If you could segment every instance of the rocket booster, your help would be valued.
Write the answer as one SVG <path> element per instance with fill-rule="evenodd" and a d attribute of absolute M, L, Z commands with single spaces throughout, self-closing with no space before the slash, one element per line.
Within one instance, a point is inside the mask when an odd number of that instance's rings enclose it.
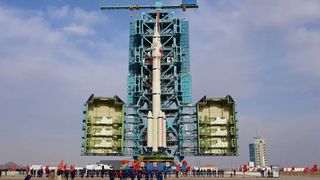
<path fill-rule="evenodd" d="M 161 69 L 162 47 L 160 35 L 160 24 L 159 22 L 160 18 L 160 14 L 161 13 L 157 12 L 156 19 L 156 23 L 154 29 L 154 33 L 152 43 L 152 86 L 152 113 L 150 110 L 148 113 L 148 123 L 147 136 L 148 134 L 147 141 L 147 146 L 152 148 L 152 152 L 157 152 L 159 147 L 166 147 L 166 121 L 165 115 L 161 110 L 161 83 L 160 85 Z"/>

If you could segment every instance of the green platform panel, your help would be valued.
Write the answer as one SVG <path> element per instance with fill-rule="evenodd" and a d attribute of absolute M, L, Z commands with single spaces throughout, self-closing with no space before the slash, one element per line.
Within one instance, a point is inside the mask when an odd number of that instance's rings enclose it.
<path fill-rule="evenodd" d="M 83 132 L 84 132 L 82 147 L 82 155 L 99 155 L 108 156 L 123 155 L 123 148 L 124 120 L 124 103 L 117 95 L 112 98 L 100 97 L 96 97 L 93 95 L 91 95 L 84 106 Z"/>
<path fill-rule="evenodd" d="M 228 95 L 224 98 L 209 98 L 205 97 L 200 100 L 196 105 L 197 109 L 198 129 L 198 145 L 199 143 L 198 151 L 198 155 L 203 156 L 209 155 L 210 156 L 214 155 L 217 156 L 232 156 L 237 155 L 237 151 L 238 147 L 237 144 L 238 140 L 236 123 L 237 121 L 236 117 L 235 102 L 232 97 Z"/>

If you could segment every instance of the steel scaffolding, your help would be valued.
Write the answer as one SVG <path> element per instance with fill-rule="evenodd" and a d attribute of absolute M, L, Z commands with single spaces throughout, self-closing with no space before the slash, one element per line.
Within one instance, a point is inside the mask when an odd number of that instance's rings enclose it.
<path fill-rule="evenodd" d="M 152 12 L 142 13 L 141 19 L 130 22 L 129 43 L 129 51 L 127 89 L 127 103 L 123 102 L 119 97 L 107 98 L 90 96 L 85 105 L 83 124 L 83 134 L 82 155 L 130 156 L 137 157 L 149 157 L 156 158 L 160 156 L 165 159 L 175 159 L 180 161 L 186 156 L 232 156 L 238 154 L 238 134 L 235 101 L 229 95 L 224 98 L 210 98 L 204 97 L 193 106 L 192 101 L 192 95 L 190 65 L 189 32 L 189 23 L 185 20 L 176 18 L 172 9 L 180 9 L 184 11 L 188 8 L 199 8 L 195 0 L 183 0 L 181 5 L 167 5 L 163 6 L 160 0 L 156 0 L 154 5 L 106 6 L 101 6 L 102 10 L 119 9 L 127 9 L 131 11 L 142 9 L 152 9 Z M 152 110 L 153 97 L 152 90 L 153 53 L 152 45 L 157 12 L 160 12 L 160 35 L 162 47 L 160 51 L 162 55 L 161 60 L 161 72 L 160 81 L 161 91 L 160 95 L 161 109 L 166 118 L 166 147 L 161 147 L 158 152 L 151 152 L 147 145 L 148 112 Z M 153 85 L 158 83 L 159 72 L 155 76 L 158 82 Z M 155 88 L 158 98 L 159 90 Z M 157 127 L 151 130 L 156 131 Z M 159 60 L 159 55 L 156 62 Z"/>
<path fill-rule="evenodd" d="M 194 155 L 197 151 L 197 127 L 195 106 L 192 105 L 191 86 L 188 22 L 174 17 L 174 12 L 169 12 L 161 9 L 160 18 L 160 31 L 163 54 L 163 58 L 161 62 L 161 109 L 166 114 L 167 120 L 167 141 L 168 149 L 163 153 L 172 156 Z M 130 23 L 129 65 L 127 99 L 125 121 L 125 155 L 138 156 L 142 154 L 149 154 L 146 148 L 147 136 L 146 132 L 147 126 L 147 113 L 152 109 L 152 65 L 151 48 L 156 12 L 142 13 L 142 20 L 136 20 Z"/>

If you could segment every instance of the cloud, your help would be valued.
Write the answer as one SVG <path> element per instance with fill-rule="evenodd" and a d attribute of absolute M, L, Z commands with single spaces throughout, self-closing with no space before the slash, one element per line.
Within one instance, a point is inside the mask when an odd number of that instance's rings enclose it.
<path fill-rule="evenodd" d="M 59 8 L 55 7 L 48 7 L 47 10 L 46 15 L 49 19 L 50 17 L 51 22 L 55 22 L 57 23 L 52 23 L 51 26 L 68 33 L 71 35 L 86 36 L 94 35 L 95 34 L 95 30 L 94 29 L 101 24 L 105 23 L 107 22 L 107 18 L 100 13 L 94 12 L 86 11 L 80 8 L 71 8 L 67 5 L 64 6 Z"/>
<path fill-rule="evenodd" d="M 104 22 L 107 21 L 107 17 L 102 14 L 95 11 L 87 11 L 77 7 L 75 8 L 71 8 L 67 5 L 60 7 L 53 7 L 51 6 L 47 8 L 47 15 L 50 19 L 54 19 L 58 18 L 59 20 L 68 21 L 77 24 L 96 25 Z"/>
<path fill-rule="evenodd" d="M 299 156 L 295 150 L 307 146 L 307 142 L 316 141 L 314 134 L 318 131 L 312 127 L 318 127 L 318 123 L 314 120 L 319 115 L 317 102 L 320 97 L 318 92 L 319 86 L 319 38 L 320 28 L 316 25 L 320 20 L 319 1 L 308 1 L 228 1 L 199 1 L 200 10 L 190 10 L 185 14 L 180 14 L 190 20 L 190 31 L 191 65 L 193 81 L 193 94 L 197 101 L 204 93 L 210 97 L 222 97 L 227 94 L 231 94 L 238 104 L 240 143 L 240 158 L 236 161 L 244 163 L 248 160 L 248 146 L 257 129 L 270 145 L 267 150 L 270 154 L 267 159 L 271 162 L 291 166 L 289 162 L 301 165 L 310 164 L 313 160 L 305 154 L 293 162 L 294 156 Z M 315 153 L 320 147 L 315 144 L 310 151 Z M 296 144 L 295 140 L 288 137 L 299 137 L 301 143 Z M 304 127 L 311 130 L 307 132 L 300 128 Z M 230 167 L 228 162 L 225 167 Z"/>
<path fill-rule="evenodd" d="M 200 93 L 204 95 L 206 94 L 210 97 L 223 97 L 228 94 L 236 96 L 236 99 L 254 97 L 257 91 L 257 86 L 255 82 L 256 66 L 251 50 L 246 42 L 246 35 L 243 26 L 239 21 L 240 15 L 232 9 L 225 9 L 213 8 L 209 3 L 202 1 L 200 5 L 200 9 L 195 11 L 190 10 L 190 14 L 185 15 L 190 21 L 190 36 L 191 58 L 191 67 L 193 79 L 193 89 L 198 100 L 200 96 Z"/>
<path fill-rule="evenodd" d="M 305 75 L 314 80 L 318 80 L 320 77 L 320 63 L 319 59 L 320 53 L 319 49 L 320 45 L 320 30 L 311 30 L 306 26 L 304 26 L 288 33 L 287 40 L 287 44 L 291 51 L 286 53 L 286 57 L 291 67 L 296 68 L 300 72 Z M 319 87 L 320 85 L 320 81 L 314 81 Z"/>
<path fill-rule="evenodd" d="M 100 73 L 105 70 L 100 65 L 107 62 L 101 62 L 100 58 L 105 60 L 105 56 L 114 57 L 123 57 L 121 48 L 112 46 L 112 42 L 107 43 L 98 41 L 90 40 L 85 43 L 89 43 L 92 49 L 97 49 L 100 53 L 92 53 L 96 55 L 92 57 L 91 53 L 84 51 L 78 47 L 85 45 L 80 43 L 84 43 L 81 39 L 72 37 L 67 33 L 57 31 L 44 21 L 43 17 L 36 17 L 26 20 L 22 17 L 15 16 L 16 12 L 8 10 L 4 11 L 1 10 L 0 18 L 4 20 L 0 22 L 4 28 L 0 30 L 2 34 L 0 42 L 6 46 L 0 50 L 2 58 L 0 62 L 3 66 L 3 73 L 8 73 L 11 77 L 15 72 L 17 76 L 29 72 L 34 72 L 38 70 L 40 72 L 48 72 L 57 73 L 58 76 L 73 76 L 67 72 L 77 70 L 76 74 L 86 74 L 87 70 L 83 72 L 81 68 L 90 68 L 99 70 Z M 82 29 L 75 26 L 71 26 L 64 30 L 79 33 L 92 33 L 87 29 L 82 26 Z M 15 28 L 18 26 L 25 27 L 23 28 Z M 110 67 L 110 72 L 114 69 Z M 120 62 L 118 61 L 109 60 L 115 62 Z M 65 70 L 64 74 L 60 73 Z M 118 66 L 114 62 L 113 65 Z M 74 39 L 79 40 L 79 41 L 74 41 Z"/>
<path fill-rule="evenodd" d="M 286 88 L 286 91 L 302 88 L 294 83 L 287 84 L 288 78 L 294 78 L 300 82 L 306 87 L 315 86 L 320 86 L 316 81 L 309 81 L 305 79 L 311 78 L 315 80 L 319 78 L 319 62 L 316 58 L 320 55 L 318 49 L 319 35 L 320 29 L 316 25 L 320 17 L 319 10 L 320 2 L 311 0 L 306 2 L 296 1 L 281 1 L 277 2 L 269 1 L 256 2 L 254 1 L 232 2 L 216 1 L 218 2 L 199 1 L 200 6 L 200 10 L 189 10 L 188 14 L 181 14 L 190 20 L 191 66 L 193 78 L 193 87 L 195 96 L 200 97 L 202 93 L 211 96 L 224 96 L 224 94 L 233 94 L 236 99 L 244 100 L 250 98 L 258 97 L 267 91 L 273 91 L 273 87 Z M 287 86 L 280 86 L 285 83 Z M 200 90 L 196 88 L 201 86 Z"/>
<path fill-rule="evenodd" d="M 61 158 L 78 163 L 83 163 L 79 160 L 81 136 L 81 118 L 82 106 L 91 93 L 101 96 L 111 97 L 117 94 L 124 99 L 127 65 L 125 56 L 123 52 L 127 52 L 127 47 L 118 47 L 111 40 L 107 43 L 102 41 L 98 38 L 83 36 L 72 36 L 69 32 L 59 31 L 66 21 L 66 17 L 73 19 L 78 17 L 61 16 L 62 24 L 55 24 L 56 22 L 48 20 L 47 12 L 26 14 L 21 10 L 8 7 L 4 8 L 0 6 L 0 47 L 0 93 L 0 107 L 2 116 L 0 126 L 8 131 L 1 131 L 1 136 L 16 140 L 7 142 L 4 146 L 10 148 L 11 154 L 6 147 L 0 149 L 0 154 L 8 154 L 0 161 L 13 161 L 25 163 L 43 163 L 43 158 L 52 163 Z M 79 16 L 79 12 L 85 14 L 92 14 L 80 9 L 72 16 Z M 63 153 L 56 151 L 56 147 L 63 147 L 67 149 Z M 42 142 L 48 142 L 44 148 Z M 47 154 L 53 154 L 49 158 Z M 12 133 L 14 132 L 25 132 L 23 133 Z M 94 54 L 91 49 L 95 50 Z"/>
<path fill-rule="evenodd" d="M 48 15 L 53 18 L 65 19 L 66 18 L 71 15 L 70 11 L 71 11 L 69 6 L 65 5 L 67 6 L 60 7 L 62 8 L 48 7 L 47 12 L 48 10 Z"/>
<path fill-rule="evenodd" d="M 302 26 L 310 22 L 319 20 L 320 3 L 316 0 L 307 0 L 302 2 L 298 0 L 283 0 L 281 1 L 263 1 L 259 2 L 249 1 L 244 1 L 243 6 L 243 11 L 244 15 L 247 19 L 247 22 L 257 27 L 262 28 L 282 28 L 286 29 L 294 27 Z M 252 16 L 253 12 L 256 16 Z"/>
<path fill-rule="evenodd" d="M 63 30 L 70 33 L 74 33 L 74 34 L 82 36 L 93 35 L 94 33 L 94 31 L 85 26 L 81 26 L 73 24 L 67 27 L 64 27 Z"/>

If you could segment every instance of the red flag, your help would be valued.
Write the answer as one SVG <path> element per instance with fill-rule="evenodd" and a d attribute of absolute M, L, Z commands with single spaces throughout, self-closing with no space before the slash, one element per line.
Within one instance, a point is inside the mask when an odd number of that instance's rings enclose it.
<path fill-rule="evenodd" d="M 49 166 L 48 164 L 45 168 L 45 173 L 48 174 L 49 174 L 50 171 Z"/>
<path fill-rule="evenodd" d="M 186 166 L 187 164 L 186 160 L 185 159 L 182 163 L 183 166 Z"/>
<path fill-rule="evenodd" d="M 126 160 L 122 160 L 122 165 L 124 165 L 128 163 L 128 161 Z"/>
<path fill-rule="evenodd" d="M 136 161 L 134 164 L 134 170 L 137 170 L 141 168 L 140 163 Z"/>
<path fill-rule="evenodd" d="M 314 164 L 310 171 L 313 172 L 317 172 L 318 171 L 317 164 Z"/>
<path fill-rule="evenodd" d="M 75 171 L 75 168 L 72 164 L 70 167 L 70 171 L 73 172 Z"/>
<path fill-rule="evenodd" d="M 190 166 L 187 166 L 186 171 L 188 172 L 192 171 L 191 170 Z"/>
<path fill-rule="evenodd" d="M 180 172 L 180 167 L 178 165 L 176 168 L 176 172 Z"/>
<path fill-rule="evenodd" d="M 64 161 L 63 160 L 59 163 L 58 168 L 60 170 L 62 170 L 64 165 Z"/>
<path fill-rule="evenodd" d="M 16 165 L 13 165 L 12 170 L 15 171 L 16 171 Z"/>
<path fill-rule="evenodd" d="M 247 165 L 245 164 L 243 167 L 243 171 L 246 172 L 249 170 Z"/>

